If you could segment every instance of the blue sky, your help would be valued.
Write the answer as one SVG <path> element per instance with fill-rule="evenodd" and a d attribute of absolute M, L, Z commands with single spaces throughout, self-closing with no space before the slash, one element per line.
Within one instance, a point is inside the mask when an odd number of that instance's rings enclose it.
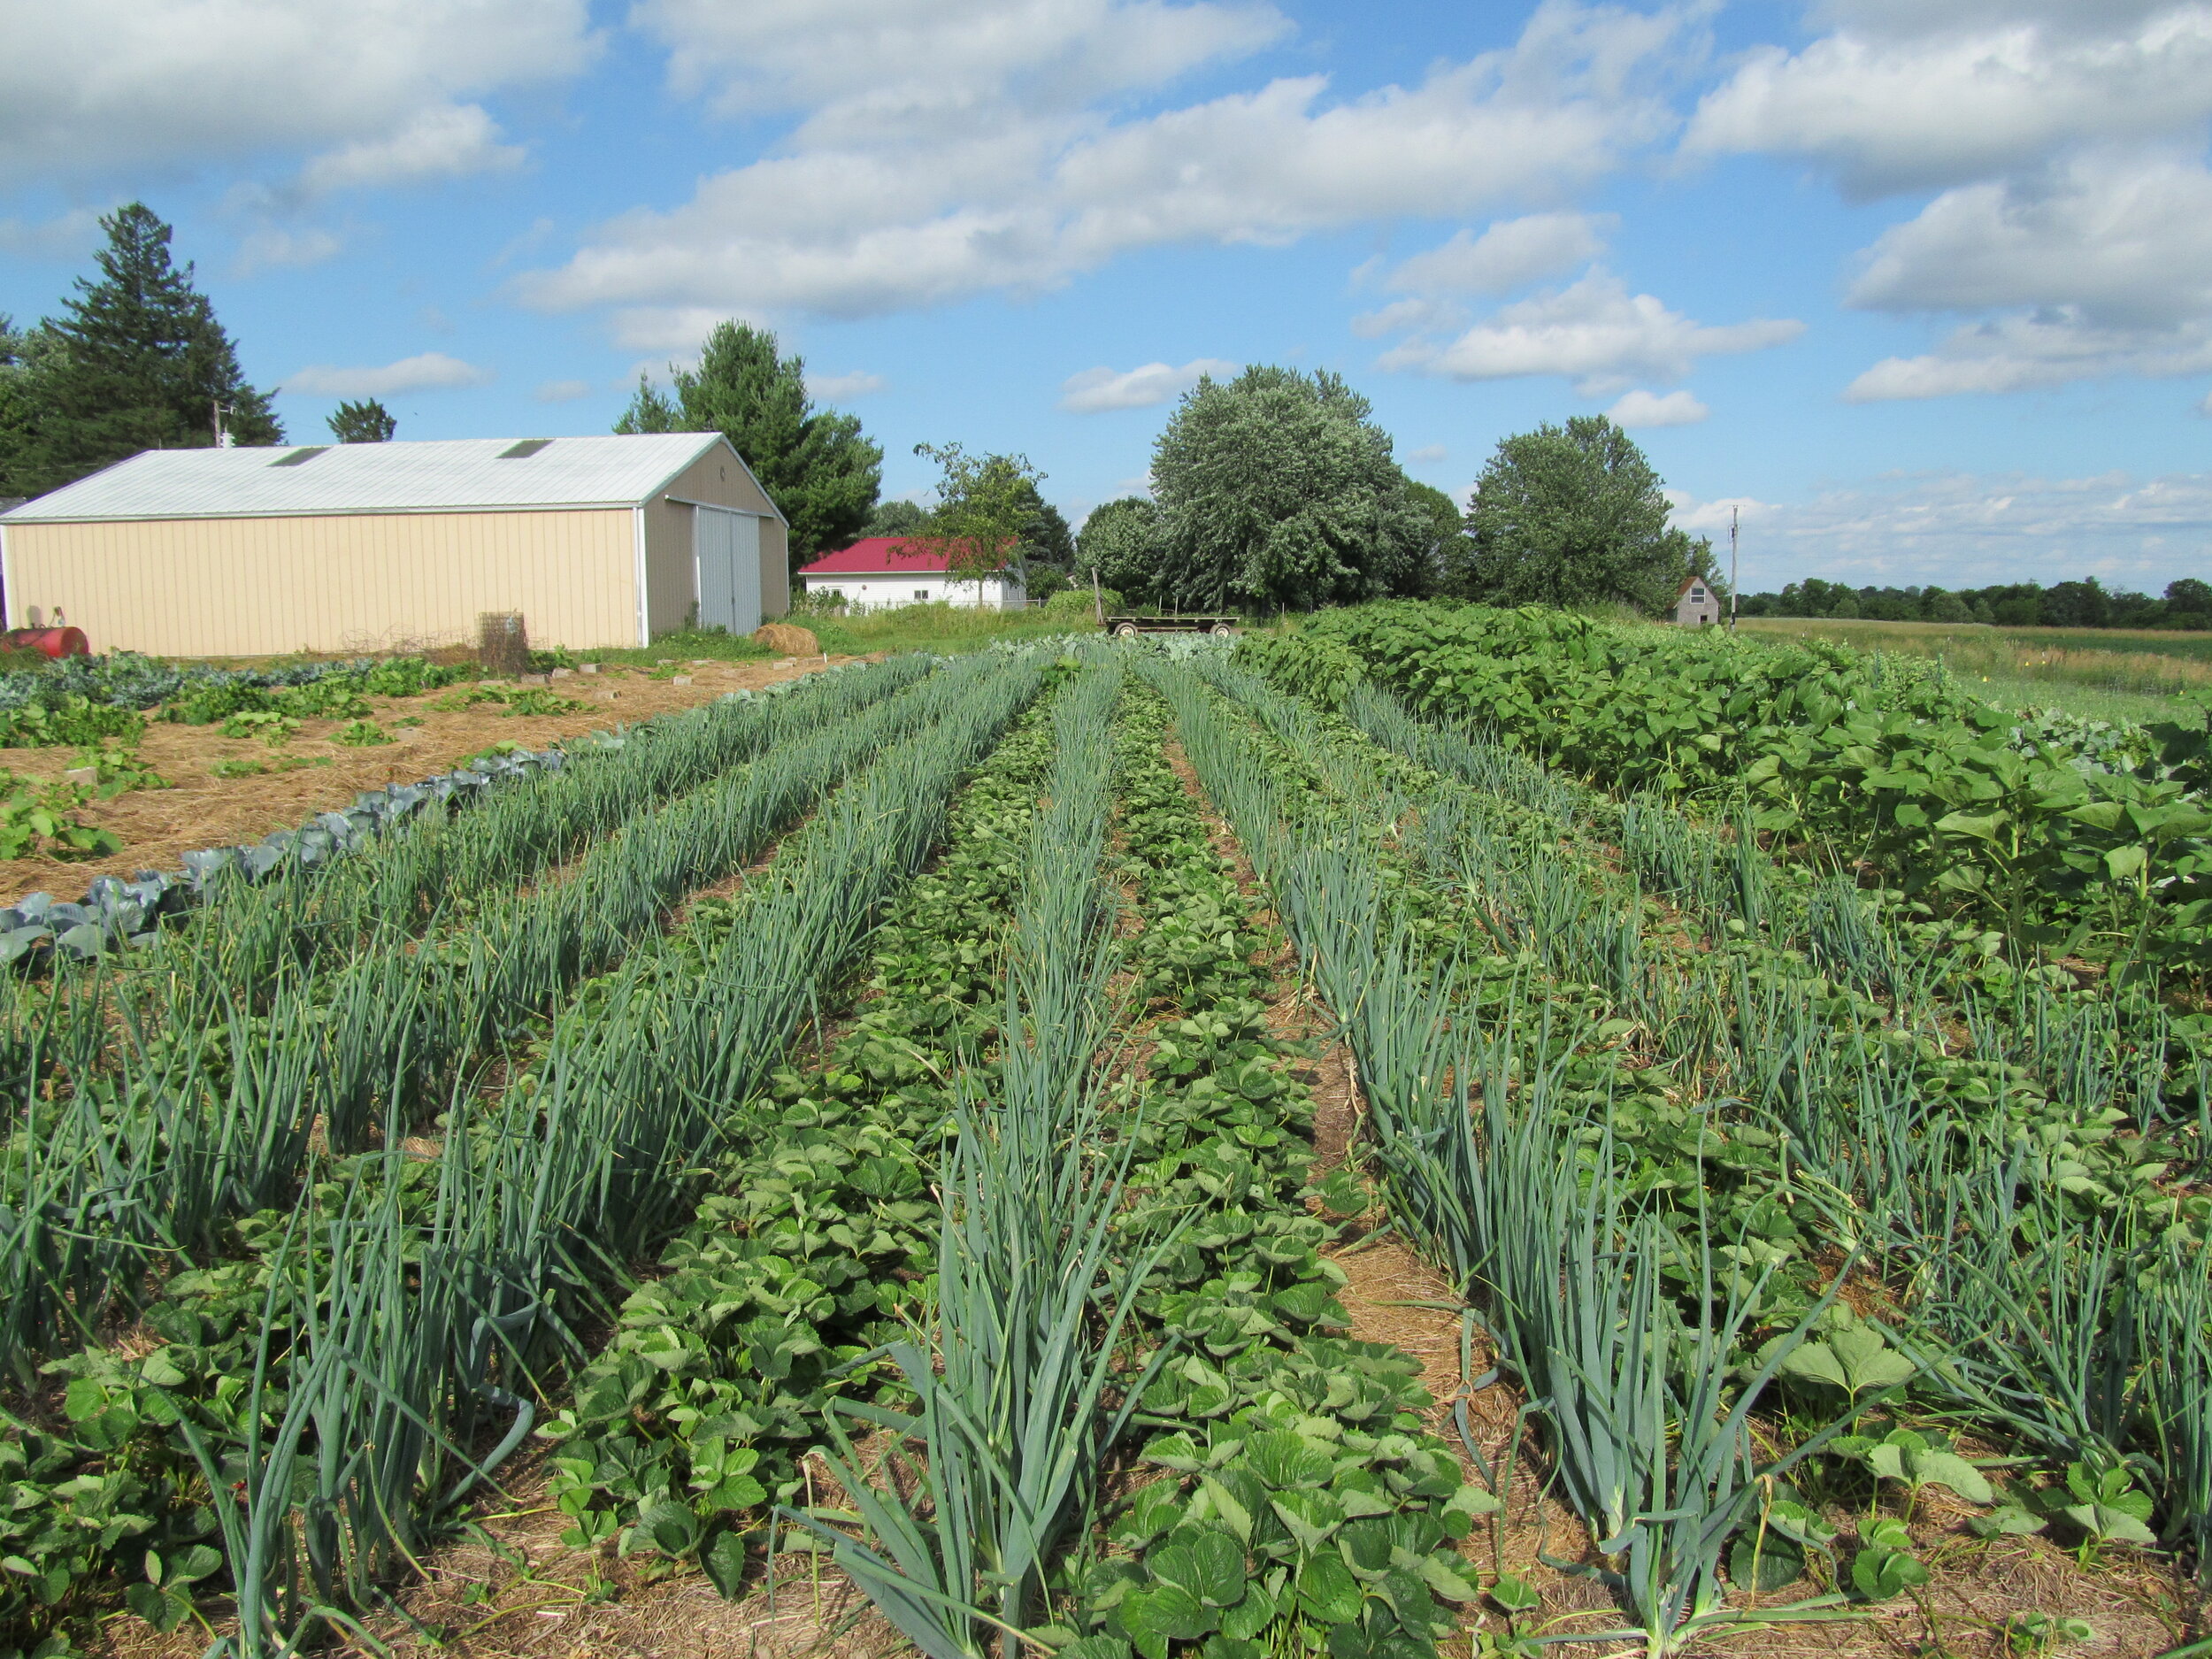
<path fill-rule="evenodd" d="M 2095 572 L 2128 587 L 2212 573 L 2212 4 L 2198 0 L 1824 0 L 1819 4 L 1481 5 L 1304 0 L 0 0 L 0 309 L 25 320 L 52 310 L 97 242 L 96 214 L 135 196 L 162 212 L 295 437 L 315 438 L 341 396 L 381 396 L 408 438 L 604 431 L 641 370 L 661 373 L 723 315 L 768 324 L 887 449 L 887 494 L 926 488 L 918 441 L 1026 452 L 1071 517 L 1142 485 L 1152 439 L 1196 373 L 1261 360 L 1339 370 L 1371 398 L 1409 472 L 1463 497 L 1498 438 L 1542 421 L 1606 411 L 1634 427 L 1696 530 L 1742 511 L 1747 588 L 1805 575 L 1953 585 Z"/>

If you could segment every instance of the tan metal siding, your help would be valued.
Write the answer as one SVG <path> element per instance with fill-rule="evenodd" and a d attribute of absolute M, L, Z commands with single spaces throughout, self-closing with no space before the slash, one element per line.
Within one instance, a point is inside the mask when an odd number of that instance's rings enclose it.
<path fill-rule="evenodd" d="M 681 626 L 697 597 L 692 538 L 692 509 L 683 502 L 700 502 L 765 514 L 761 526 L 763 616 L 780 616 L 789 610 L 787 535 L 784 524 L 773 516 L 774 504 L 726 449 L 718 446 L 694 463 L 646 504 L 649 623 L 655 634 Z"/>
<path fill-rule="evenodd" d="M 480 611 L 521 610 L 534 644 L 590 649 L 634 644 L 637 631 L 633 512 L 618 509 L 378 514 L 9 526 L 9 615 L 19 621 L 35 605 L 49 618 L 58 606 L 101 652 L 121 648 L 169 656 L 248 656 L 457 643 L 472 639 Z"/>

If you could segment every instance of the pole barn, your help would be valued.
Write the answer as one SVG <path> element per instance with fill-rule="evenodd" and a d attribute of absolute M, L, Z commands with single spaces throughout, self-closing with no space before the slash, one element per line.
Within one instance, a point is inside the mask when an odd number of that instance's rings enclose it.
<path fill-rule="evenodd" d="M 149 450 L 0 515 L 0 599 L 9 626 L 76 626 L 98 650 L 129 649 L 171 657 L 240 657 L 448 645 L 472 639 L 480 613 L 521 611 L 534 645 L 587 649 L 641 645 L 691 620 L 744 634 L 788 610 L 787 523 L 726 438 L 715 433 Z"/>

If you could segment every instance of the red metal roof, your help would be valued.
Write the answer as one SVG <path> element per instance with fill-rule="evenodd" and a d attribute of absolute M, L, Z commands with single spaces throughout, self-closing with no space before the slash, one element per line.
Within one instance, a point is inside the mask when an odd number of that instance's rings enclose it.
<path fill-rule="evenodd" d="M 894 536 L 868 537 L 801 567 L 802 576 L 840 574 L 893 574 L 946 572 L 951 565 L 951 544 L 933 539 Z"/>

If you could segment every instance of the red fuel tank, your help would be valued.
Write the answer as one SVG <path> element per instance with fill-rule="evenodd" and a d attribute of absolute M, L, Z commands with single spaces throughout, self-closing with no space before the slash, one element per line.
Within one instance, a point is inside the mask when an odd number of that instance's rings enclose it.
<path fill-rule="evenodd" d="M 10 630 L 4 636 L 6 648 L 14 650 L 35 650 L 52 658 L 90 654 L 88 638 L 82 630 L 74 626 L 27 628 Z"/>

